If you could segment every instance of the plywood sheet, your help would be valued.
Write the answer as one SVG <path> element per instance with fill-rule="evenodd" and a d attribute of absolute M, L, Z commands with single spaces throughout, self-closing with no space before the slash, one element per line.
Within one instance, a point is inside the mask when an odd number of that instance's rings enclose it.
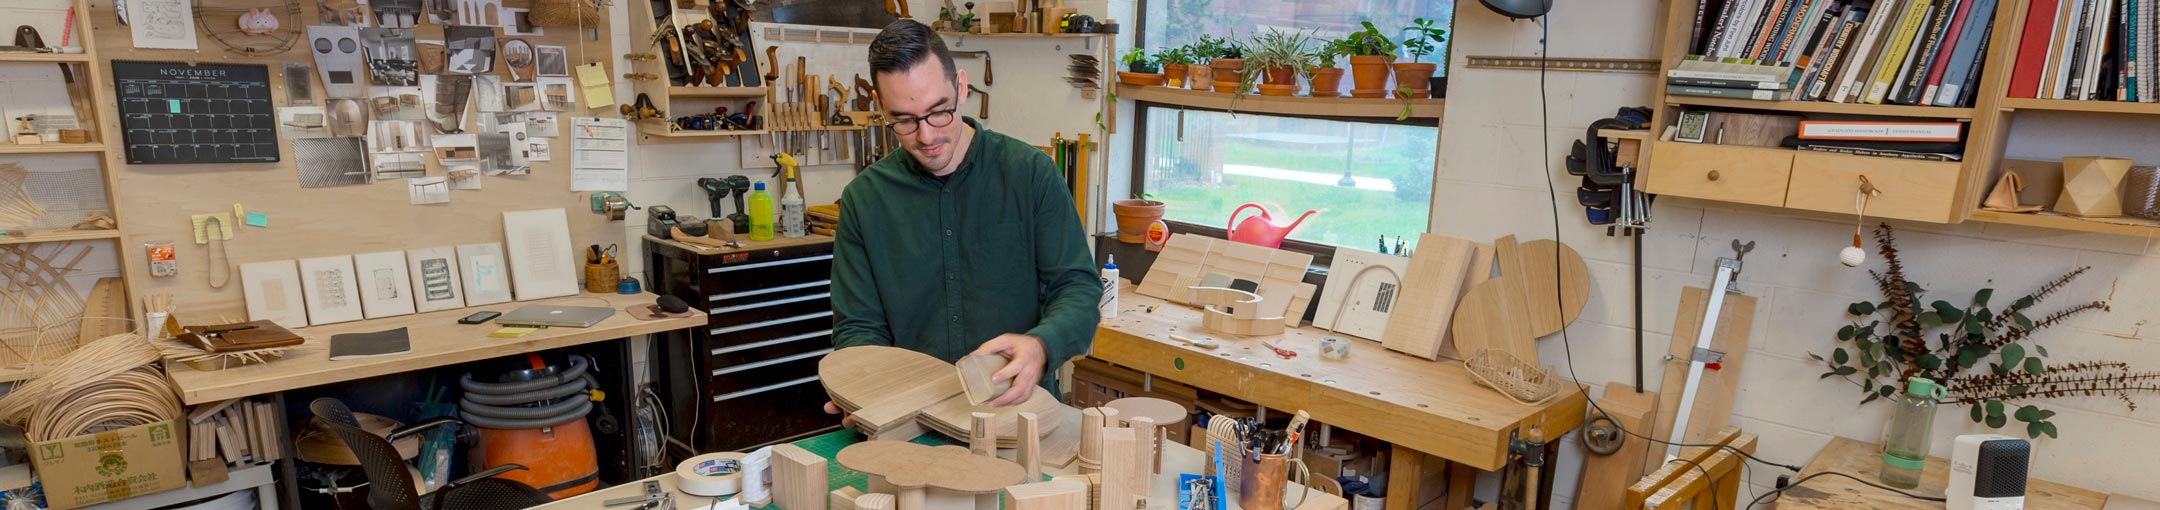
<path fill-rule="evenodd" d="M 1476 286 L 1492 278 L 1495 268 L 1496 247 L 1490 243 L 1478 243 L 1465 281 L 1458 295 L 1458 302 Z M 1444 336 L 1441 349 L 1441 357 L 1454 360 L 1463 360 L 1465 357 L 1457 347 L 1453 332 L 1448 330 Z"/>
<path fill-rule="evenodd" d="M 1164 249 L 1157 257 L 1135 292 L 1181 304 L 1187 301 L 1184 289 L 1197 281 L 1214 241 L 1210 238 L 1188 234 L 1174 234 L 1166 242 Z"/>
<path fill-rule="evenodd" d="M 1411 258 L 1396 308 L 1410 313 L 1390 313 L 1383 338 L 1383 345 L 1390 349 L 1426 359 L 1438 359 L 1444 335 L 1449 331 L 1461 287 L 1467 277 L 1476 250 L 1474 242 L 1427 233 L 1420 236 L 1419 248 Z"/>
<path fill-rule="evenodd" d="M 1552 240 L 1534 240 L 1520 245 L 1523 267 L 1523 282 L 1526 292 L 1526 317 L 1530 322 L 1532 336 L 1541 337 L 1555 333 L 1579 316 L 1588 299 L 1590 284 L 1585 263 L 1580 254 L 1565 244 Z"/>
<path fill-rule="evenodd" d="M 1710 348 L 1723 354 L 1720 370 L 1704 370 L 1683 442 L 1697 443 L 1729 425 L 1732 406 L 1743 367 L 1755 308 L 1755 298 L 1741 294 L 1727 293 Z M 1691 359 L 1695 341 L 1702 328 L 1710 290 L 1696 287 L 1686 287 L 1683 291 L 1676 318 L 1669 354 L 1681 360 Z M 1661 385 L 1656 423 L 1648 436 L 1662 439 L 1670 437 L 1686 381 L 1688 364 L 1684 361 L 1667 361 Z M 1656 469 L 1663 454 L 1652 454 L 1645 461 L 1645 469 Z"/>

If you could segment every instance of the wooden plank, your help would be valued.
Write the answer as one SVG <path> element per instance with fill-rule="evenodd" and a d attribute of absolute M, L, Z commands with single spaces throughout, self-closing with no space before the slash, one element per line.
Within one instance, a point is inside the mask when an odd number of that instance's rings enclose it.
<path fill-rule="evenodd" d="M 774 447 L 771 452 L 775 501 L 782 510 L 828 510 L 818 505 L 829 503 L 827 460 L 823 457 L 793 444 L 782 444 Z"/>
<path fill-rule="evenodd" d="M 1656 457 L 1661 463 L 1657 469 L 1628 487 L 1625 508 L 1629 510 L 1640 510 L 1644 507 L 1645 499 L 1681 476 L 1684 471 L 1693 471 L 1695 467 L 1707 461 L 1709 456 L 1723 450 L 1723 448 L 1691 448 L 1683 449 L 1681 457 L 1687 461 L 1664 462 L 1661 456 Z M 1741 436 L 1739 429 L 1727 427 L 1701 441 L 1693 444 L 1730 444 Z"/>
<path fill-rule="evenodd" d="M 1683 443 L 1699 443 L 1730 423 L 1731 410 L 1744 365 L 1756 302 L 1755 298 L 1743 294 L 1727 293 L 1710 349 L 1724 353 L 1719 371 L 1704 369 Z M 1707 310 L 1708 289 L 1686 287 L 1679 305 L 1669 354 L 1680 360 L 1692 359 L 1694 344 L 1703 324 L 1703 315 Z M 1667 361 L 1661 385 L 1656 424 L 1647 435 L 1662 440 L 1669 438 L 1679 408 L 1688 370 L 1686 361 Z M 1645 462 L 1645 469 L 1654 469 L 1663 455 L 1651 455 Z"/>
<path fill-rule="evenodd" d="M 1390 489 L 1385 496 L 1384 506 L 1385 510 L 1416 510 L 1420 501 L 1417 488 L 1418 483 L 1424 476 L 1423 469 L 1425 454 L 1414 450 L 1398 447 L 1390 450 L 1387 475 Z M 1421 240 L 1420 251 L 1423 251 L 1425 246 Z"/>
<path fill-rule="evenodd" d="M 705 313 L 695 311 L 688 317 L 641 321 L 619 312 L 589 328 L 548 328 L 513 339 L 488 337 L 493 328 L 458 325 L 455 320 L 478 311 L 507 312 L 519 307 L 537 304 L 603 306 L 617 310 L 630 306 L 651 304 L 658 296 L 645 291 L 634 295 L 590 294 L 518 303 L 511 303 L 294 329 L 306 342 L 288 349 L 284 358 L 267 363 L 207 372 L 177 364 L 167 367 L 168 375 L 185 404 L 190 405 L 392 374 L 681 329 L 708 323 Z M 411 351 L 407 354 L 329 361 L 329 338 L 336 334 L 380 331 L 406 327 L 411 338 L 427 340 L 411 342 Z"/>
<path fill-rule="evenodd" d="M 1912 500 L 1836 476 L 1823 476 L 1807 482 L 1805 491 L 1789 491 L 1776 502 L 1778 510 L 1889 510 L 1913 508 Z M 1843 472 L 1865 480 L 1877 480 L 1882 462 L 1879 445 L 1837 436 L 1814 455 L 1797 478 L 1827 471 Z M 2065 510 L 2102 508 L 2104 504 L 2112 505 L 2112 499 L 2103 493 L 2036 478 L 2028 478 L 2024 506 L 2028 510 Z M 1941 498 L 1948 483 L 1948 463 L 1945 459 L 1929 457 L 1922 471 L 1920 487 L 1908 492 Z"/>
<path fill-rule="evenodd" d="M 1413 253 L 1394 309 L 1419 313 L 1391 313 L 1381 342 L 1386 348 L 1426 359 L 1439 359 L 1441 346 L 1461 294 L 1461 288 L 1469 276 L 1477 250 L 1474 242 L 1427 233 L 1420 236 L 1418 250 Z"/>
<path fill-rule="evenodd" d="M 1496 249 L 1491 243 L 1478 243 L 1464 282 L 1460 288 L 1456 299 L 1458 304 L 1472 291 L 1475 286 L 1491 279 L 1495 269 L 1494 260 L 1496 256 Z M 1442 358 L 1460 361 L 1466 357 L 1456 345 L 1456 340 L 1451 328 L 1444 335 L 1440 352 Z"/>
<path fill-rule="evenodd" d="M 1188 234 L 1173 234 L 1169 239 L 1135 292 L 1140 295 L 1151 296 L 1181 304 L 1187 302 L 1185 289 L 1198 280 L 1213 242 L 1211 238 Z"/>
<path fill-rule="evenodd" d="M 1727 448 L 1716 448 L 1698 465 L 1688 465 L 1680 470 L 1675 478 L 1645 499 L 1644 507 L 1662 510 L 1671 510 L 1702 496 L 1701 492 L 1728 485 L 1724 480 L 1739 480 L 1736 475 L 1744 461 L 1742 457 Z M 1727 445 L 1753 455 L 1756 449 L 1757 435 L 1743 433 Z M 1710 494 L 1725 508 L 1734 508 L 1732 501 L 1737 495 L 1737 485 L 1733 485 L 1736 494 Z"/>
<path fill-rule="evenodd" d="M 1494 348 L 1504 348 L 1529 365 L 1539 366 L 1535 342 L 1536 336 L 1529 320 L 1530 300 L 1530 280 L 1522 248 L 1513 236 L 1506 236 L 1495 241 L 1497 262 L 1500 268 L 1499 279 L 1506 291 L 1506 307 L 1508 318 L 1501 324 L 1506 328 L 1503 336 L 1488 341 L 1488 345 Z M 1473 355 L 1475 351 L 1462 353 L 1466 355 Z"/>
<path fill-rule="evenodd" d="M 1622 497 L 1627 485 L 1641 478 L 1644 468 L 1640 460 L 1645 452 L 1651 450 L 1652 443 L 1636 437 L 1623 437 L 1620 450 L 1611 455 L 1586 454 L 1575 503 L 1576 507 L 1585 510 L 1614 510 L 1622 507 Z M 1627 431 L 1638 432 L 1652 430 L 1658 395 L 1653 392 L 1637 393 L 1626 383 L 1614 382 L 1606 384 L 1604 397 L 1596 402 L 1596 407 L 1612 417 L 1615 423 Z"/>
<path fill-rule="evenodd" d="M 1532 337 L 1542 337 L 1556 333 L 1579 316 L 1588 299 L 1590 287 L 1586 264 L 1580 254 L 1571 247 L 1553 240 L 1542 239 L 1520 244 L 1520 250 L 1524 269 L 1522 283 L 1525 291 L 1526 317 L 1530 322 Z"/>

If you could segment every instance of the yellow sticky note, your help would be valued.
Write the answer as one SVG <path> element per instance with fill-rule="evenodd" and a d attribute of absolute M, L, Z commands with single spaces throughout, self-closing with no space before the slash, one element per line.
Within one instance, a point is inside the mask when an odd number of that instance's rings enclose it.
<path fill-rule="evenodd" d="M 576 73 L 580 88 L 583 92 L 584 99 L 589 108 L 604 107 L 614 105 L 612 88 L 607 71 L 601 63 L 595 62 L 576 67 Z"/>
<path fill-rule="evenodd" d="M 191 216 L 192 228 L 196 244 L 207 244 L 214 234 L 218 240 L 232 240 L 233 218 L 226 213 L 220 212 L 218 213 L 196 214 Z"/>
<path fill-rule="evenodd" d="M 523 336 L 537 331 L 541 328 L 527 327 L 505 327 L 493 332 L 488 336 L 503 338 L 514 338 Z"/>

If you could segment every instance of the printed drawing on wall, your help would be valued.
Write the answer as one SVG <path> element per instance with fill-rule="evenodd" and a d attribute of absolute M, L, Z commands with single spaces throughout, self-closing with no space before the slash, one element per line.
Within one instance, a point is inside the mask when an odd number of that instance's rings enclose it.
<path fill-rule="evenodd" d="M 366 51 L 366 61 L 371 82 L 377 85 L 404 86 L 418 86 L 419 65 L 415 38 L 412 29 L 392 28 L 366 28 L 360 30 L 361 41 Z"/>

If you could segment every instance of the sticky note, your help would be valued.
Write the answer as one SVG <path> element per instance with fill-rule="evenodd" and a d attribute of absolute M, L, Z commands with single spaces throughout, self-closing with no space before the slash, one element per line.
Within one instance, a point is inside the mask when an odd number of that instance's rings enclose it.
<path fill-rule="evenodd" d="M 505 327 L 493 332 L 488 336 L 503 338 L 514 338 L 523 336 L 540 330 L 542 328 L 530 327 Z"/>
<path fill-rule="evenodd" d="M 267 228 L 267 215 L 259 212 L 246 213 L 245 220 L 245 224 L 249 226 Z"/>
<path fill-rule="evenodd" d="M 169 113 L 182 113 L 182 101 L 175 99 L 167 99 L 167 105 L 169 109 Z"/>
<path fill-rule="evenodd" d="M 577 79 L 589 109 L 614 105 L 613 94 L 609 76 L 605 68 L 598 62 L 577 66 L 576 71 Z"/>
<path fill-rule="evenodd" d="M 207 244 L 214 232 L 217 240 L 232 240 L 233 218 L 222 212 L 218 213 L 196 214 L 191 216 L 192 228 L 196 244 Z"/>

